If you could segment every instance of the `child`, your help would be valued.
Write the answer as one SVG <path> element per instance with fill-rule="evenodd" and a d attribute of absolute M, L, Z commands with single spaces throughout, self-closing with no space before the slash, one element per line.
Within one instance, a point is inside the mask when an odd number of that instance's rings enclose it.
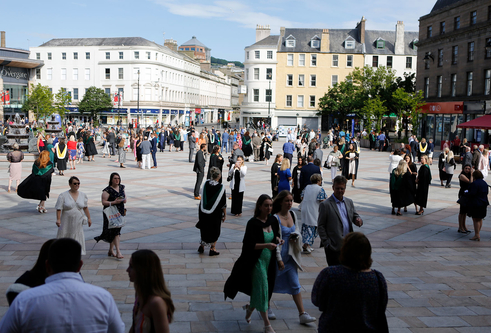
<path fill-rule="evenodd" d="M 83 163 L 83 159 L 85 151 L 84 142 L 83 144 L 83 139 L 82 137 L 78 139 L 77 148 L 77 153 L 78 161 L 75 163 Z"/>

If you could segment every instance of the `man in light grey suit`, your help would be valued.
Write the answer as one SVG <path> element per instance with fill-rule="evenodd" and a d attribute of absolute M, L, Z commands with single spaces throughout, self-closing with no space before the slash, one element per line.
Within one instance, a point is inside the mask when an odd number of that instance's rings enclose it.
<path fill-rule="evenodd" d="M 316 148 L 313 153 L 313 156 L 314 160 L 317 159 L 319 159 L 322 166 L 323 155 L 323 151 L 321 150 L 320 143 L 316 143 Z"/>
<path fill-rule="evenodd" d="M 318 232 L 321 240 L 321 244 L 324 248 L 327 262 L 329 266 L 340 265 L 339 256 L 343 241 L 344 236 L 353 231 L 353 223 L 360 228 L 364 223 L 356 211 L 352 200 L 344 197 L 347 180 L 344 176 L 336 176 L 333 181 L 333 194 L 327 199 L 322 202 L 319 207 L 318 226 Z"/>

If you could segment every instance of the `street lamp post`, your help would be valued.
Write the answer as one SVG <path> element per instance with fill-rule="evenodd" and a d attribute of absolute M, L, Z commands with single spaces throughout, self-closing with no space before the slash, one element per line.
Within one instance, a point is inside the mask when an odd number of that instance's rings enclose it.
<path fill-rule="evenodd" d="M 270 74 L 267 74 L 267 79 L 269 82 L 269 86 L 268 93 L 269 91 L 268 104 L 268 124 L 271 128 L 271 123 L 270 106 L 272 98 L 271 82 L 272 78 L 272 73 L 268 73 Z"/>
<path fill-rule="evenodd" d="M 140 79 L 140 73 L 139 69 L 137 73 L 138 75 L 138 83 L 137 94 L 138 92 L 137 99 L 137 120 L 138 124 L 137 128 L 141 127 L 140 126 L 139 112 L 140 112 L 139 104 L 140 94 L 140 83 L 139 85 Z"/>

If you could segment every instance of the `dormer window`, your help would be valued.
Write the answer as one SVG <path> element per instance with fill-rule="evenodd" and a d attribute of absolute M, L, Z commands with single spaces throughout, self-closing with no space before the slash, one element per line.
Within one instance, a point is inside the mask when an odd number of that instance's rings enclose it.
<path fill-rule="evenodd" d="M 320 39 L 317 35 L 315 36 L 311 39 L 311 48 L 318 48 L 316 49 L 320 48 Z"/>
<path fill-rule="evenodd" d="M 380 38 L 376 40 L 375 45 L 377 49 L 384 49 L 385 47 L 385 41 L 382 39 Z"/>
<path fill-rule="evenodd" d="M 295 47 L 296 43 L 295 37 L 294 37 L 291 35 L 286 38 L 286 47 Z"/>
<path fill-rule="evenodd" d="M 353 37 L 349 36 L 344 42 L 345 49 L 354 49 L 355 47 L 355 41 Z"/>
<path fill-rule="evenodd" d="M 414 39 L 411 43 L 410 46 L 413 50 L 417 50 L 418 46 L 417 48 L 417 44 L 419 41 L 418 39 Z"/>

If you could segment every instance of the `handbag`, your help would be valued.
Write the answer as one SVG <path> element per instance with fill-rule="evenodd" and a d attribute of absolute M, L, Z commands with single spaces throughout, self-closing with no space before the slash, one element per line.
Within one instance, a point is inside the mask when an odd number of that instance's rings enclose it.
<path fill-rule="evenodd" d="M 108 229 L 116 228 L 120 228 L 124 226 L 126 222 L 123 215 L 121 215 L 121 214 L 116 206 L 110 206 L 106 208 L 103 211 L 106 216 L 108 220 Z"/>
<path fill-rule="evenodd" d="M 268 148 L 268 150 L 270 153 L 274 153 L 272 152 L 274 151 L 272 147 Z"/>

